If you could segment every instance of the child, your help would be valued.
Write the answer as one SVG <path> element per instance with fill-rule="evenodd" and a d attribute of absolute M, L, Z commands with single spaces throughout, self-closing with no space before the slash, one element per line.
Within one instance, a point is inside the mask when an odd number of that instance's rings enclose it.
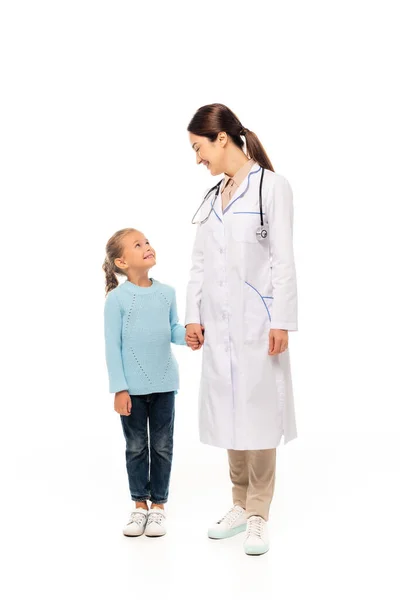
<path fill-rule="evenodd" d="M 106 359 L 109 377 L 110 392 L 115 393 L 114 410 L 120 414 L 126 443 L 126 461 L 131 497 L 134 503 L 130 519 L 122 532 L 127 536 L 139 536 L 143 533 L 154 538 L 166 534 L 166 519 L 164 509 L 168 496 L 173 448 L 174 410 L 175 395 L 179 385 L 178 365 L 171 351 L 171 342 L 185 346 L 185 329 L 178 321 L 175 293 L 174 289 L 148 277 L 149 271 L 156 263 L 156 253 L 142 232 L 129 228 L 117 232 L 108 240 L 103 268 L 106 276 L 105 329 Z M 123 284 L 119 285 L 116 274 L 126 275 L 127 279 Z M 149 511 L 147 503 L 149 499 L 152 503 Z M 148 441 L 148 425 L 150 436 Z"/>

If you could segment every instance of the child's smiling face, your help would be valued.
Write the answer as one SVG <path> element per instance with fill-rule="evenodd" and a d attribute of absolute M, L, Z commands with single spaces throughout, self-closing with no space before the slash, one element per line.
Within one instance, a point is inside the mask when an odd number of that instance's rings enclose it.
<path fill-rule="evenodd" d="M 127 272 L 128 270 L 147 271 L 156 264 L 156 254 L 149 241 L 140 231 L 134 231 L 128 233 L 123 239 L 123 252 L 121 257 L 115 260 L 115 264 L 121 269 Z"/>

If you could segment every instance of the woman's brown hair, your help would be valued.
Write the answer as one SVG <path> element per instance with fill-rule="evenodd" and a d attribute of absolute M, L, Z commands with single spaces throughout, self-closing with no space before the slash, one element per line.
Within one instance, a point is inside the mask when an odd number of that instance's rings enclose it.
<path fill-rule="evenodd" d="M 243 150 L 244 142 L 241 136 L 245 137 L 247 151 L 247 155 L 262 167 L 269 170 L 274 171 L 272 164 L 266 152 L 256 134 L 242 126 L 241 122 L 229 108 L 222 104 L 208 104 L 199 108 L 191 120 L 187 129 L 191 133 L 195 135 L 206 137 L 213 143 L 217 138 L 219 132 L 225 132 L 229 135 L 236 146 Z"/>
<path fill-rule="evenodd" d="M 126 275 L 123 270 L 122 270 L 115 265 L 115 259 L 120 258 L 123 253 L 123 248 L 122 239 L 129 233 L 137 231 L 132 228 L 126 228 L 116 232 L 108 241 L 106 245 L 106 256 L 102 267 L 105 273 L 106 285 L 105 284 L 106 295 L 112 290 L 117 287 L 119 283 L 116 274 Z"/>

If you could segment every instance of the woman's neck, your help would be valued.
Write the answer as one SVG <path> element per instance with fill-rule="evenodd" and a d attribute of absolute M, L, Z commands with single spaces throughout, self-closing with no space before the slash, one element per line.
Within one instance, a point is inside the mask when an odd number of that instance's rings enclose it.
<path fill-rule="evenodd" d="M 152 282 L 148 275 L 148 272 L 144 273 L 131 272 L 127 274 L 128 281 L 140 287 L 150 287 L 152 284 Z"/>
<path fill-rule="evenodd" d="M 228 177 L 232 177 L 250 160 L 243 151 L 236 146 L 232 144 L 232 147 L 228 150 L 228 154 L 226 158 L 224 172 Z"/>

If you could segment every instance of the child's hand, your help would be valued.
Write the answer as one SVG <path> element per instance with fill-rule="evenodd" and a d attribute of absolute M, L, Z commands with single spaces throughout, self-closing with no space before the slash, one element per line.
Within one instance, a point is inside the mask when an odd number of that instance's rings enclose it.
<path fill-rule="evenodd" d="M 204 341 L 204 335 L 203 337 L 204 327 L 199 324 L 194 323 L 186 325 L 186 334 L 185 339 L 188 346 L 193 350 L 197 350 L 203 345 Z"/>
<path fill-rule="evenodd" d="M 203 337 L 204 327 L 201 325 L 196 323 L 193 323 L 186 325 L 186 341 L 188 341 L 188 339 L 196 339 L 200 342 L 201 346 L 204 342 L 204 335 Z"/>
<path fill-rule="evenodd" d="M 114 410 L 119 414 L 123 416 L 129 416 L 131 413 L 132 404 L 130 396 L 128 391 L 120 391 L 115 394 L 114 405 Z"/>

